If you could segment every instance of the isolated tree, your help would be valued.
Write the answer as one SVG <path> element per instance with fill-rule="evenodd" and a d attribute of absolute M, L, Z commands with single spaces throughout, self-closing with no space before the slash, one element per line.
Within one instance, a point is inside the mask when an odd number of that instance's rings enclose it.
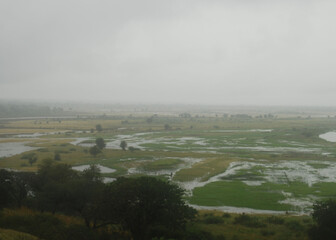
<path fill-rule="evenodd" d="M 30 158 L 29 157 L 28 161 L 30 165 L 31 166 L 33 166 L 31 165 L 37 161 L 37 157 L 35 156 L 34 156 Z"/>
<path fill-rule="evenodd" d="M 23 159 L 27 159 L 30 165 L 30 166 L 37 161 L 37 157 L 35 153 L 27 153 L 29 154 L 25 154 L 20 158 Z"/>
<path fill-rule="evenodd" d="M 106 146 L 105 142 L 103 138 L 97 138 L 95 142 L 96 142 L 96 146 L 101 150 L 105 148 Z"/>
<path fill-rule="evenodd" d="M 121 140 L 120 146 L 125 152 L 127 145 L 127 143 L 124 139 L 122 142 Z"/>
<path fill-rule="evenodd" d="M 56 161 L 60 161 L 61 160 L 61 156 L 60 153 L 56 152 L 55 151 L 54 160 Z"/>
<path fill-rule="evenodd" d="M 101 151 L 96 145 L 94 146 L 89 149 L 89 153 L 94 156 L 95 156 L 101 152 Z"/>
<path fill-rule="evenodd" d="M 194 218 L 196 211 L 185 203 L 183 199 L 184 190 L 178 186 L 162 180 L 152 177 L 141 177 L 139 178 L 119 178 L 114 182 L 110 183 L 105 191 L 103 198 L 105 203 L 101 205 L 105 211 L 106 219 L 110 219 L 110 223 L 119 224 L 125 229 L 130 231 L 135 240 L 151 239 L 154 237 L 162 237 L 166 233 L 179 230 L 183 231 L 186 222 Z M 160 236 L 154 235 L 160 230 Z"/>
<path fill-rule="evenodd" d="M 171 128 L 172 127 L 168 124 L 165 124 L 164 127 L 165 130 L 170 130 Z"/>
<path fill-rule="evenodd" d="M 146 119 L 147 124 L 148 123 L 152 123 L 153 121 L 153 116 L 152 116 Z"/>
<path fill-rule="evenodd" d="M 336 200 L 330 200 L 332 199 L 329 200 L 315 203 L 313 207 L 313 211 L 312 215 L 314 222 L 315 220 L 315 225 L 311 227 L 309 231 L 309 235 L 310 239 L 315 240 L 332 240 L 336 239 Z"/>
<path fill-rule="evenodd" d="M 97 124 L 96 126 L 96 130 L 99 132 L 101 132 L 103 129 L 101 125 L 102 124 Z"/>

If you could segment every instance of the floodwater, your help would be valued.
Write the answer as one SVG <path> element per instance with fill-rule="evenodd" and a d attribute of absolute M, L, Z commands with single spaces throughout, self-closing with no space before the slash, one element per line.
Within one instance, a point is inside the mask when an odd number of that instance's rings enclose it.
<path fill-rule="evenodd" d="M 321 148 L 319 146 L 309 147 L 309 148 L 304 145 L 297 143 L 298 142 L 282 141 L 288 146 L 281 147 L 267 146 L 268 143 L 261 139 L 256 140 L 256 145 L 247 145 L 240 142 L 246 140 L 246 138 L 231 139 L 231 141 L 222 138 L 210 140 L 202 137 L 175 137 L 173 138 L 157 136 L 153 133 L 135 133 L 137 134 L 125 135 L 117 135 L 112 138 L 105 139 L 107 149 L 120 149 L 120 141 L 126 141 L 129 147 L 131 146 L 143 150 L 150 150 L 157 147 L 166 150 L 170 149 L 184 151 L 186 147 L 190 150 L 206 152 L 219 153 L 219 152 L 233 149 L 250 151 L 282 153 L 283 152 L 297 152 L 306 153 L 321 152 Z M 95 139 L 86 137 L 87 138 L 76 138 L 76 140 L 70 143 L 84 147 L 90 147 L 94 146 L 94 142 L 90 143 L 84 141 Z M 258 131 L 263 132 L 269 132 L 273 129 L 252 129 L 250 130 L 219 130 L 217 131 L 230 132 L 240 131 L 249 132 L 254 132 Z M 151 135 L 151 137 L 147 139 L 147 135 Z M 153 147 L 147 145 L 150 143 Z M 215 148 L 214 145 L 218 145 Z"/>
<path fill-rule="evenodd" d="M 52 135 L 59 134 L 67 132 L 68 131 L 60 131 L 58 132 L 52 132 L 38 133 L 38 132 L 30 134 L 19 134 L 14 136 L 14 137 L 19 138 L 38 138 L 43 136 Z"/>
<path fill-rule="evenodd" d="M 103 180 L 104 183 L 110 183 L 115 181 L 116 179 L 117 178 L 104 177 Z"/>
<path fill-rule="evenodd" d="M 150 171 L 141 169 L 133 168 L 129 168 L 128 170 L 128 174 L 144 174 L 153 176 L 166 175 L 170 177 L 172 179 L 177 172 L 182 169 L 189 168 L 194 164 L 199 162 L 203 160 L 204 159 L 198 158 L 192 158 L 187 157 L 183 158 L 178 158 L 178 159 L 183 161 L 182 163 L 178 164 L 175 168 L 169 169 L 163 169 L 156 171 Z M 163 159 L 171 159 L 168 157 L 166 158 L 157 158 L 152 161 L 155 161 Z M 138 160 L 141 161 L 143 160 Z"/>
<path fill-rule="evenodd" d="M 201 181 L 201 179 L 197 179 L 189 182 L 179 182 L 179 185 L 185 189 L 191 194 L 193 189 L 197 187 L 202 187 L 212 182 L 223 181 L 223 177 L 233 176 L 239 173 L 239 171 L 259 170 L 262 175 L 258 177 L 262 180 L 252 180 L 246 179 L 241 181 L 249 186 L 257 186 L 267 182 L 282 184 L 289 184 L 287 183 L 297 181 L 305 183 L 310 187 L 317 183 L 324 182 L 336 182 L 336 162 L 330 161 L 325 161 L 311 160 L 309 161 L 280 161 L 276 163 L 269 163 L 265 161 L 255 162 L 232 162 L 229 166 L 226 171 L 213 177 L 206 181 Z M 311 195 L 299 198 L 295 198 L 292 193 L 282 192 L 285 199 L 279 203 L 292 205 L 296 212 L 301 214 L 309 212 L 313 202 L 317 200 L 317 197 Z M 216 209 L 225 211 L 240 212 L 266 213 L 267 211 L 251 209 L 226 207 L 211 207 L 203 206 L 198 209 Z M 318 164 L 320 166 L 324 165 L 324 167 L 313 168 L 314 164 Z"/>
<path fill-rule="evenodd" d="M 194 205 L 190 204 L 190 206 L 198 210 L 213 210 L 226 212 L 233 213 L 242 213 L 261 214 L 270 214 L 274 215 L 281 214 L 286 214 L 286 211 L 281 211 L 263 210 L 247 208 L 243 208 L 227 206 L 218 206 L 214 207 L 208 206 L 204 206 Z"/>
<path fill-rule="evenodd" d="M 260 185 L 265 182 L 281 183 L 297 181 L 304 182 L 310 187 L 315 183 L 324 182 L 336 182 L 336 162 L 311 160 L 312 161 L 280 161 L 276 163 L 250 162 L 232 162 L 226 170 L 226 171 L 213 177 L 206 181 L 200 181 L 196 180 L 189 182 L 181 182 L 180 184 L 187 190 L 192 190 L 197 187 L 202 187 L 210 183 L 223 180 L 223 177 L 233 176 L 242 170 L 245 171 L 251 170 L 257 166 L 259 170 L 263 175 L 259 177 L 263 179 L 259 181 L 245 179 L 243 181 L 246 185 L 253 186 Z M 324 164 L 325 168 L 315 168 L 309 164 Z"/>
<path fill-rule="evenodd" d="M 314 145 L 308 146 L 298 142 L 285 140 L 279 141 L 285 145 L 275 147 L 270 145 L 263 139 L 257 139 L 254 144 L 244 144 L 245 138 L 228 139 L 224 137 L 220 138 L 209 139 L 201 137 L 169 137 L 160 135 L 154 132 L 146 132 L 127 135 L 117 135 L 109 139 L 105 139 L 107 148 L 116 149 L 120 149 L 120 141 L 125 140 L 129 146 L 141 149 L 151 150 L 152 146 L 147 144 L 152 144 L 153 148 L 157 147 L 166 150 L 172 149 L 177 150 L 185 150 L 187 145 L 189 151 L 199 152 L 216 153 L 230 149 L 278 153 L 289 152 L 314 153 L 320 153 L 325 156 L 331 153 L 322 152 L 322 146 Z M 242 171 L 255 171 L 257 168 L 262 174 L 256 179 L 238 179 L 249 186 L 258 186 L 268 182 L 285 184 L 288 181 L 297 181 L 306 183 L 310 187 L 319 182 L 336 182 L 336 162 L 328 161 L 323 161 L 311 160 L 309 161 L 278 161 L 275 163 L 264 161 L 250 161 L 232 162 L 226 170 L 222 173 L 212 177 L 206 181 L 202 181 L 201 178 L 188 182 L 177 182 L 181 187 L 185 189 L 191 194 L 194 188 L 198 187 L 202 187 L 212 182 L 223 181 L 223 177 L 233 176 Z M 180 170 L 185 168 L 189 168 L 194 164 L 203 160 L 194 158 L 180 158 L 183 162 L 172 169 L 163 169 L 159 171 L 144 171 L 143 169 L 131 168 L 127 170 L 129 174 L 141 173 L 149 175 L 166 175 L 172 177 Z M 7 157 L 24 152 L 36 149 L 32 147 L 26 146 L 27 142 L 4 142 L 0 144 L 0 157 Z M 283 196 L 287 198 L 280 203 L 289 204 L 300 211 L 306 210 L 312 203 L 315 199 L 313 195 L 302 198 L 294 198 L 292 193 L 287 193 L 283 192 Z M 224 206 L 217 207 L 193 206 L 199 209 L 213 209 L 231 212 L 271 213 L 274 214 L 283 212 L 268 211 Z M 208 132 L 227 133 L 234 132 L 262 132 L 266 133 L 274 131 L 271 129 L 251 129 L 249 130 L 212 130 Z M 75 139 L 70 144 L 86 147 L 90 147 L 94 145 L 94 141 L 91 143 L 84 142 L 96 139 L 88 137 L 68 139 Z M 51 134 L 57 133 L 46 133 L 22 134 L 15 136 L 18 138 L 38 139 L 40 137 Z M 336 142 L 336 132 L 329 132 L 319 135 L 320 138 L 330 142 Z M 117 170 L 100 165 L 96 165 L 102 173 L 112 173 Z M 82 171 L 90 167 L 90 165 L 73 166 L 75 170 Z M 104 178 L 104 182 L 108 183 L 114 181 L 114 178 Z M 152 161 L 163 159 L 158 158 Z M 314 165 L 318 167 L 314 169 Z"/>
<path fill-rule="evenodd" d="M 243 130 L 213 130 L 209 132 L 227 133 L 236 133 L 251 132 L 271 132 L 274 130 L 272 129 L 247 129 Z"/>
<path fill-rule="evenodd" d="M 116 171 L 115 169 L 110 168 L 97 164 L 96 166 L 99 168 L 101 173 L 112 173 Z M 89 165 L 82 165 L 78 166 L 75 166 L 71 168 L 78 171 L 84 171 L 84 170 L 89 168 L 91 166 Z"/>
<path fill-rule="evenodd" d="M 333 132 L 329 132 L 319 135 L 320 138 L 330 142 L 336 142 L 336 132 L 332 131 Z"/>
<path fill-rule="evenodd" d="M 20 154 L 24 152 L 34 150 L 38 148 L 27 146 L 27 142 L 1 142 L 0 145 L 0 157 L 9 157 L 15 155 Z"/>

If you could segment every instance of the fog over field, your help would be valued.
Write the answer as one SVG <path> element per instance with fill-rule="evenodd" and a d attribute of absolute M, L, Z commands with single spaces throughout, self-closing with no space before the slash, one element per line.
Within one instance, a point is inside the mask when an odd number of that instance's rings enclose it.
<path fill-rule="evenodd" d="M 336 102 L 336 70 L 335 66 L 336 46 L 335 13 L 336 1 L 328 0 L 285 1 L 267 0 L 227 0 L 223 1 L 177 0 L 167 1 L 145 0 L 141 1 L 133 0 L 114 1 L 64 0 L 53 1 L 35 0 L 2 0 L 0 4 L 0 99 L 83 101 L 92 101 L 116 103 L 165 103 L 243 105 L 299 105 L 334 106 Z"/>

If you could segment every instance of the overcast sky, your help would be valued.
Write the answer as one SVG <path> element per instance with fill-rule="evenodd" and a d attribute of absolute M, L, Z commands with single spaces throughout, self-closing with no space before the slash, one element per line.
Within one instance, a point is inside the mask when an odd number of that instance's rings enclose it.
<path fill-rule="evenodd" d="M 0 0 L 0 99 L 24 99 L 98 101 L 107 101 L 113 103 L 170 103 L 239 105 L 336 105 L 336 0 L 175 0 L 90 0 L 49 0 Z"/>

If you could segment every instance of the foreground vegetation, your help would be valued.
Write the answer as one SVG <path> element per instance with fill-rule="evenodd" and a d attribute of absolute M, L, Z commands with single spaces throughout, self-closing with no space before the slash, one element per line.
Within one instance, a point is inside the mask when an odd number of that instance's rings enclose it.
<path fill-rule="evenodd" d="M 177 186 L 168 182 L 151 177 L 129 178 L 120 178 L 109 184 L 102 183 L 98 169 L 93 165 L 82 173 L 71 170 L 70 166 L 52 161 L 44 161 L 37 173 L 9 172 L 5 170 L 0 170 L 0 206 L 5 207 L 0 213 L 0 234 L 6 239 L 73 239 L 172 239 L 200 239 L 204 240 L 241 239 L 308 239 L 320 239 L 320 232 L 324 232 L 324 239 L 334 239 L 329 237 L 335 234 L 336 201 L 330 201 L 315 204 L 313 217 L 316 223 L 308 216 L 230 214 L 217 211 L 197 211 L 186 205 L 182 199 L 184 191 Z"/>

